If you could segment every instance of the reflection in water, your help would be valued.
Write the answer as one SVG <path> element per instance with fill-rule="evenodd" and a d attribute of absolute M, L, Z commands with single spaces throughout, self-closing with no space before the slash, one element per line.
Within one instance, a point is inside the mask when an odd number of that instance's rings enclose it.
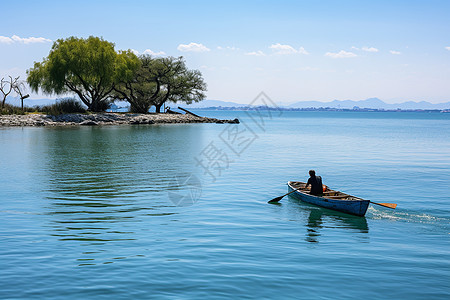
<path fill-rule="evenodd" d="M 347 231 L 351 236 L 353 233 L 357 233 L 359 238 L 361 238 L 363 242 L 367 241 L 369 229 L 366 218 L 351 215 L 323 208 L 307 203 L 303 202 L 289 196 L 290 201 L 284 204 L 281 203 L 274 206 L 280 208 L 277 212 L 283 211 L 288 214 L 288 218 L 306 226 L 306 234 L 305 241 L 312 243 L 318 243 L 322 234 L 329 230 L 333 230 L 335 234 L 346 234 Z M 361 232 L 364 235 L 360 235 Z"/>
<path fill-rule="evenodd" d="M 308 218 L 307 229 L 307 235 L 306 240 L 309 242 L 317 242 L 317 239 L 320 235 L 319 229 L 320 229 L 323 222 L 322 219 L 322 212 L 319 210 L 311 210 L 311 211 Z"/>
<path fill-rule="evenodd" d="M 365 217 L 360 217 L 344 214 L 317 207 L 319 208 L 311 208 L 310 211 L 307 222 L 307 232 L 306 241 L 314 243 L 319 242 L 320 232 L 322 228 L 337 228 L 352 229 L 357 230 L 362 233 L 368 233 L 368 226 L 367 221 Z"/>
<path fill-rule="evenodd" d="M 147 217 L 157 217 L 176 214 L 166 209 L 172 207 L 167 201 L 167 186 L 174 172 L 184 171 L 190 166 L 179 158 L 184 157 L 176 151 L 189 152 L 189 143 L 183 143 L 183 139 L 190 139 L 189 127 L 152 126 L 144 127 L 122 126 L 124 127 L 56 129 L 51 133 L 44 136 L 47 147 L 45 160 L 49 166 L 44 171 L 46 177 L 50 178 L 46 192 L 49 200 L 48 213 L 54 216 L 51 226 L 56 237 L 61 241 L 77 241 L 93 250 L 83 252 L 83 256 L 91 256 L 102 252 L 101 245 L 111 242 L 132 241 L 136 239 L 136 222 L 140 222 Z M 89 257 L 83 257 L 78 260 L 84 265 L 91 264 L 93 259 Z"/>

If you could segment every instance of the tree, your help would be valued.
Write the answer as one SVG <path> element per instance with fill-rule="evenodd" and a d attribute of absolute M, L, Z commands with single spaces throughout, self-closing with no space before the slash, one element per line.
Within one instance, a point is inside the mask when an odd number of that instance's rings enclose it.
<path fill-rule="evenodd" d="M 53 45 L 48 57 L 41 62 L 35 62 L 34 67 L 26 71 L 28 75 L 27 80 L 32 90 L 36 92 L 40 89 L 45 93 L 50 94 L 65 94 L 69 92 L 75 93 L 86 106 L 92 111 L 102 111 L 107 108 L 109 99 L 115 83 L 117 82 L 119 77 L 123 76 L 127 78 L 132 76 L 139 65 L 139 59 L 130 51 L 120 51 L 117 53 L 114 49 L 114 44 L 106 41 L 100 38 L 92 36 L 86 39 L 73 37 L 65 39 L 59 39 Z"/>
<path fill-rule="evenodd" d="M 115 86 L 116 96 L 117 98 L 128 101 L 132 112 L 147 113 L 152 105 L 154 105 L 158 114 L 163 104 L 167 101 L 192 103 L 200 101 L 205 98 L 206 85 L 203 80 L 201 73 L 196 70 L 188 70 L 182 57 L 176 58 L 172 57 L 162 58 L 153 58 L 148 55 L 143 55 L 139 57 L 140 61 L 140 66 L 131 79 L 125 79 Z"/>
<path fill-rule="evenodd" d="M 207 96 L 203 93 L 207 88 L 206 84 L 203 80 L 201 72 L 197 70 L 190 70 L 187 68 L 183 57 L 173 58 L 175 57 L 170 57 L 166 58 L 161 58 L 160 62 L 164 71 L 162 75 L 158 77 L 159 87 L 159 91 L 153 100 L 153 104 L 156 108 L 156 112 L 160 112 L 160 109 L 163 104 L 168 101 L 175 102 L 184 102 L 188 104 L 194 102 L 198 102 L 204 99 Z"/>
<path fill-rule="evenodd" d="M 26 89 L 25 84 L 25 82 L 20 80 L 16 80 L 14 84 L 13 85 L 13 89 L 20 98 L 21 100 L 21 106 L 22 112 L 24 108 L 23 101 L 23 100 L 29 97 L 30 96 L 29 94 L 25 94 Z M 16 78 L 18 79 L 20 77 Z"/>
<path fill-rule="evenodd" d="M 3 98 L 1 107 L 4 108 L 7 96 L 14 90 L 14 87 L 18 81 L 20 76 L 14 79 L 10 76 L 7 76 L 11 79 L 9 81 L 4 78 L 1 79 L 0 84 L 0 91 L 2 94 Z"/>
<path fill-rule="evenodd" d="M 157 84 L 155 75 L 156 67 L 155 60 L 148 55 L 143 55 L 138 58 L 140 62 L 139 67 L 132 78 L 121 77 L 121 79 L 115 86 L 115 98 L 128 101 L 130 104 L 130 111 L 137 113 L 147 113 L 152 105 L 152 99 L 156 97 L 159 90 Z"/>

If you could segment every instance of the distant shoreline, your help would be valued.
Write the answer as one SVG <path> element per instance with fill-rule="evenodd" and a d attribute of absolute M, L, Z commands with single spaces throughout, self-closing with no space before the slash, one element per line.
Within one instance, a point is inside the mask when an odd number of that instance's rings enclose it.
<path fill-rule="evenodd" d="M 230 120 L 226 120 L 204 117 L 198 117 L 186 114 L 172 114 L 162 113 L 158 114 L 154 113 L 147 114 L 117 113 L 98 113 L 94 114 L 66 114 L 55 116 L 43 114 L 8 115 L 0 115 L 0 127 L 7 127 L 40 126 L 89 126 L 112 125 L 128 125 L 151 124 L 163 124 L 208 123 L 214 123 L 223 124 L 225 123 L 236 124 L 240 123 L 238 119 Z"/>
<path fill-rule="evenodd" d="M 189 110 L 208 110 L 215 111 L 213 110 L 228 111 L 238 111 L 261 110 L 286 111 L 325 111 L 348 112 L 414 112 L 437 113 L 450 113 L 450 109 L 385 109 L 363 108 L 355 108 L 351 109 L 339 108 L 321 107 L 317 108 L 290 108 L 270 106 L 259 106 L 237 107 L 218 107 L 200 107 L 194 108 L 190 107 Z"/>

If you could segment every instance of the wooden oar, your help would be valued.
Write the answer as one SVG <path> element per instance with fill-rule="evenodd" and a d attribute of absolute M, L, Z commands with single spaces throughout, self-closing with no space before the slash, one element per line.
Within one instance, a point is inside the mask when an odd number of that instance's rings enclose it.
<path fill-rule="evenodd" d="M 394 209 L 397 207 L 397 204 L 393 203 L 378 203 L 370 201 L 370 203 L 382 206 L 389 208 Z"/>
<path fill-rule="evenodd" d="M 301 188 L 296 189 L 281 196 L 275 198 L 267 202 L 270 203 L 276 203 L 280 201 L 283 197 L 292 193 L 296 191 L 301 189 L 303 187 L 299 187 Z"/>

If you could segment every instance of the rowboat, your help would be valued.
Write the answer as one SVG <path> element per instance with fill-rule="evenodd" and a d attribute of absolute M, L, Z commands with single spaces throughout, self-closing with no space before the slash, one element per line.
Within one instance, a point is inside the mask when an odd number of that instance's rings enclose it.
<path fill-rule="evenodd" d="M 323 196 L 310 195 L 309 190 L 305 190 L 304 188 L 306 184 L 303 182 L 293 181 L 289 181 L 287 184 L 290 195 L 302 201 L 326 208 L 358 216 L 364 216 L 368 208 L 370 201 L 350 195 L 346 194 L 342 192 L 333 190 L 328 188 L 324 191 Z"/>

